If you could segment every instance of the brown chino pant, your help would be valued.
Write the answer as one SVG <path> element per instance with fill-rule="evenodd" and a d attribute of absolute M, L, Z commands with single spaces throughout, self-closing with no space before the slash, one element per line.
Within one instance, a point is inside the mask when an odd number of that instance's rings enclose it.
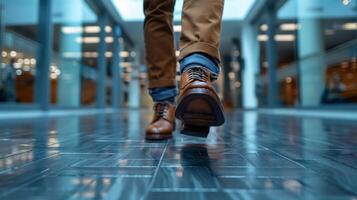
<path fill-rule="evenodd" d="M 144 0 L 144 11 L 145 17 L 144 26 L 145 48 L 145 57 L 148 68 L 149 88 L 158 88 L 176 86 L 176 65 L 177 61 L 175 52 L 173 24 L 173 16 L 175 0 Z M 193 53 L 204 53 L 220 60 L 219 47 L 220 43 L 221 23 L 224 4 L 224 0 L 184 0 L 182 16 L 182 29 L 180 41 L 180 54 L 178 60 L 182 59 L 186 56 Z"/>

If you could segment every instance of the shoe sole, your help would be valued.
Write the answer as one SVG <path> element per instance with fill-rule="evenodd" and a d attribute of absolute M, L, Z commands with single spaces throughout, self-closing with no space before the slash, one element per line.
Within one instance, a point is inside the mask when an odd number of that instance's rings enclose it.
<path fill-rule="evenodd" d="M 209 133 L 210 129 L 210 127 L 200 126 L 198 126 L 190 124 L 183 124 L 183 129 L 179 132 L 182 134 L 191 136 L 200 137 L 207 137 Z"/>
<path fill-rule="evenodd" d="M 204 88 L 194 88 L 187 91 L 186 92 L 183 97 L 178 104 L 175 112 L 175 116 L 183 122 L 184 126 L 183 130 L 181 132 L 182 134 L 200 137 L 205 137 L 208 135 L 210 126 L 219 126 L 223 124 L 225 120 L 224 117 L 222 106 L 219 99 L 217 95 L 209 90 Z M 194 112 L 187 110 L 191 103 L 196 100 L 200 100 L 206 102 L 210 107 L 212 111 L 211 113 L 202 113 Z"/>
<path fill-rule="evenodd" d="M 153 135 L 151 136 L 146 136 L 145 139 L 148 140 L 167 140 L 172 138 L 172 135 L 165 136 L 159 135 Z"/>

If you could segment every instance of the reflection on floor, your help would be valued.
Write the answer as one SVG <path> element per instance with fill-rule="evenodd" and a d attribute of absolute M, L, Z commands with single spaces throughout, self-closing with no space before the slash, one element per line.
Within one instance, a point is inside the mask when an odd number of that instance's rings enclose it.
<path fill-rule="evenodd" d="M 150 118 L 149 112 L 136 110 L 104 115 L 77 116 L 50 118 L 37 118 L 22 120 L 0 120 L 0 199 L 126 199 L 221 199 L 357 199 L 357 123 L 354 121 L 259 114 L 255 112 L 236 112 L 227 114 L 227 122 L 223 127 L 212 129 L 208 139 L 195 138 L 175 133 L 175 139 L 169 141 L 155 142 L 144 141 L 143 131 Z"/>

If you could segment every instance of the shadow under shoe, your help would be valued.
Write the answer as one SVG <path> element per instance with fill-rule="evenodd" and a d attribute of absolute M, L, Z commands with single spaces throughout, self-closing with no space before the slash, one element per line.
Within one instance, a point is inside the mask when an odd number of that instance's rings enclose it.
<path fill-rule="evenodd" d="M 222 104 L 218 96 L 211 83 L 210 72 L 203 68 L 190 68 L 183 73 L 181 77 L 181 82 L 180 95 L 178 100 L 178 104 L 175 112 L 175 116 L 182 121 L 183 125 L 182 134 L 201 137 L 207 137 L 209 130 L 209 126 L 219 126 L 223 124 L 225 120 L 224 117 Z"/>
<path fill-rule="evenodd" d="M 175 128 L 174 110 L 175 110 L 174 106 L 171 104 L 167 102 L 158 102 L 154 104 L 154 114 L 152 122 L 150 124 L 146 130 L 146 139 L 151 140 L 161 140 L 168 139 L 172 138 L 172 134 Z"/>
<path fill-rule="evenodd" d="M 194 144 L 190 145 L 186 145 L 182 148 L 181 153 L 181 162 L 182 166 L 201 166 L 210 167 L 210 159 L 206 145 L 202 144 L 198 144 L 192 145 Z"/>

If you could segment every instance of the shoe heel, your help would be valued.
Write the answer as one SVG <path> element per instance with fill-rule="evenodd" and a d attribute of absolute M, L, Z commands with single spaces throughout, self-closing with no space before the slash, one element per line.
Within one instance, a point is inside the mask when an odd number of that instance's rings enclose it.
<path fill-rule="evenodd" d="M 209 133 L 210 129 L 210 127 L 204 126 L 200 126 L 189 124 L 184 124 L 182 129 L 180 133 L 186 135 L 198 137 L 207 137 Z"/>
<path fill-rule="evenodd" d="M 201 88 L 195 88 L 187 90 L 183 98 L 179 100 L 175 113 L 176 118 L 179 119 L 185 123 L 195 124 L 203 124 L 208 127 L 211 126 L 219 126 L 223 124 L 225 120 L 224 118 L 223 109 L 220 101 L 217 95 L 211 92 L 210 90 Z M 188 110 L 191 104 L 197 100 L 203 101 L 207 103 L 212 112 L 208 113 L 201 113 L 194 110 Z"/>

